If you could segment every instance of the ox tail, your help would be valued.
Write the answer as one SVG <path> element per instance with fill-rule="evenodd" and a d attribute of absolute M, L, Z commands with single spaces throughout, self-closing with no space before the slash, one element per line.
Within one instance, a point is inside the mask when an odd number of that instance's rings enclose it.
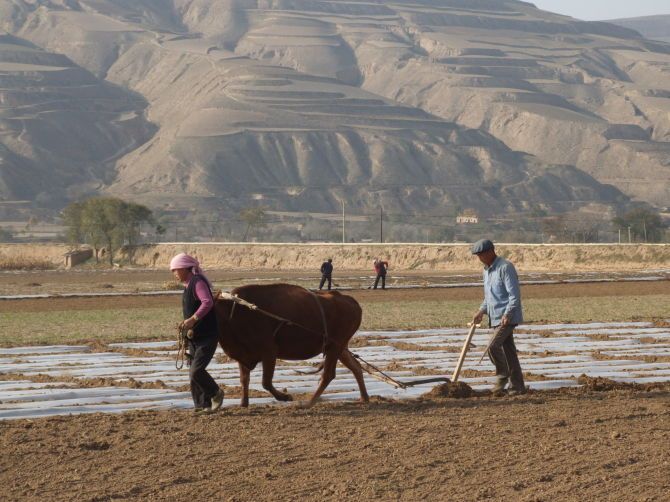
<path fill-rule="evenodd" d="M 324 369 L 324 365 L 325 361 L 321 361 L 316 367 L 311 370 L 305 371 L 296 371 L 299 373 L 305 375 L 311 375 L 319 373 Z"/>

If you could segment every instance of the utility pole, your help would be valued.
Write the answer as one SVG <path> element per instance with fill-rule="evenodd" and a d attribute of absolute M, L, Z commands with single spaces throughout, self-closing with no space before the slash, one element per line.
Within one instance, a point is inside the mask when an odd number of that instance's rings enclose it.
<path fill-rule="evenodd" d="M 621 243 L 621 230 L 619 227 L 618 234 L 618 242 L 620 246 Z"/>
<path fill-rule="evenodd" d="M 342 203 L 342 243 L 345 244 L 345 203 L 343 198 Z"/>
<path fill-rule="evenodd" d="M 383 207 L 380 206 L 380 243 L 383 243 Z"/>
<path fill-rule="evenodd" d="M 643 221 L 643 226 L 645 242 L 646 243 L 648 242 L 647 237 L 647 230 L 646 225 L 646 221 L 647 220 Z"/>
<path fill-rule="evenodd" d="M 628 226 L 628 234 L 629 244 L 633 243 L 632 242 L 631 235 L 631 226 Z"/>

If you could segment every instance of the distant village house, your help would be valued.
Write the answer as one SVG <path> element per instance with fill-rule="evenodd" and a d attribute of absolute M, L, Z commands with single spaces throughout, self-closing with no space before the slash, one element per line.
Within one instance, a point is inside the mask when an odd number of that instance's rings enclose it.
<path fill-rule="evenodd" d="M 475 224 L 479 223 L 479 219 L 476 213 L 468 211 L 456 216 L 456 224 Z"/>

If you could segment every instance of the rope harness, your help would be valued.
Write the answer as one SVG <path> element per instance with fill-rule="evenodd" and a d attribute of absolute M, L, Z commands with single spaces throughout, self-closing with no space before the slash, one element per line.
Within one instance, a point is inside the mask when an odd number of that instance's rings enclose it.
<path fill-rule="evenodd" d="M 326 318 L 322 303 L 319 298 L 315 293 L 311 292 L 319 308 L 321 315 L 323 326 L 323 332 L 317 331 L 273 313 L 263 309 L 252 303 L 245 300 L 237 295 L 221 292 L 216 295 L 216 299 L 220 299 L 232 301 L 233 305 L 229 316 L 229 320 L 233 319 L 236 305 L 242 306 L 279 322 L 273 333 L 273 338 L 276 337 L 280 330 L 285 326 L 293 326 L 322 337 L 323 339 L 323 346 L 322 348 L 324 355 L 327 342 L 329 338 Z"/>
<path fill-rule="evenodd" d="M 175 363 L 175 366 L 177 370 L 183 369 L 184 365 L 190 366 L 192 355 L 187 352 L 188 346 L 188 341 L 192 339 L 194 335 L 194 333 L 192 329 L 187 330 L 183 328 L 182 324 L 179 324 L 177 328 L 178 335 L 177 340 L 177 346 L 178 346 Z"/>

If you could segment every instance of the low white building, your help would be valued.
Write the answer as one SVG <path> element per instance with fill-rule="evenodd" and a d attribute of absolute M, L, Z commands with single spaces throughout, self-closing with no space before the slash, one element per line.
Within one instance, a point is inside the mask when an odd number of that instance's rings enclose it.
<path fill-rule="evenodd" d="M 467 214 L 462 214 L 457 216 L 456 219 L 456 223 L 459 224 L 475 224 L 479 223 L 479 219 L 477 215 L 475 214 L 465 213 Z"/>

